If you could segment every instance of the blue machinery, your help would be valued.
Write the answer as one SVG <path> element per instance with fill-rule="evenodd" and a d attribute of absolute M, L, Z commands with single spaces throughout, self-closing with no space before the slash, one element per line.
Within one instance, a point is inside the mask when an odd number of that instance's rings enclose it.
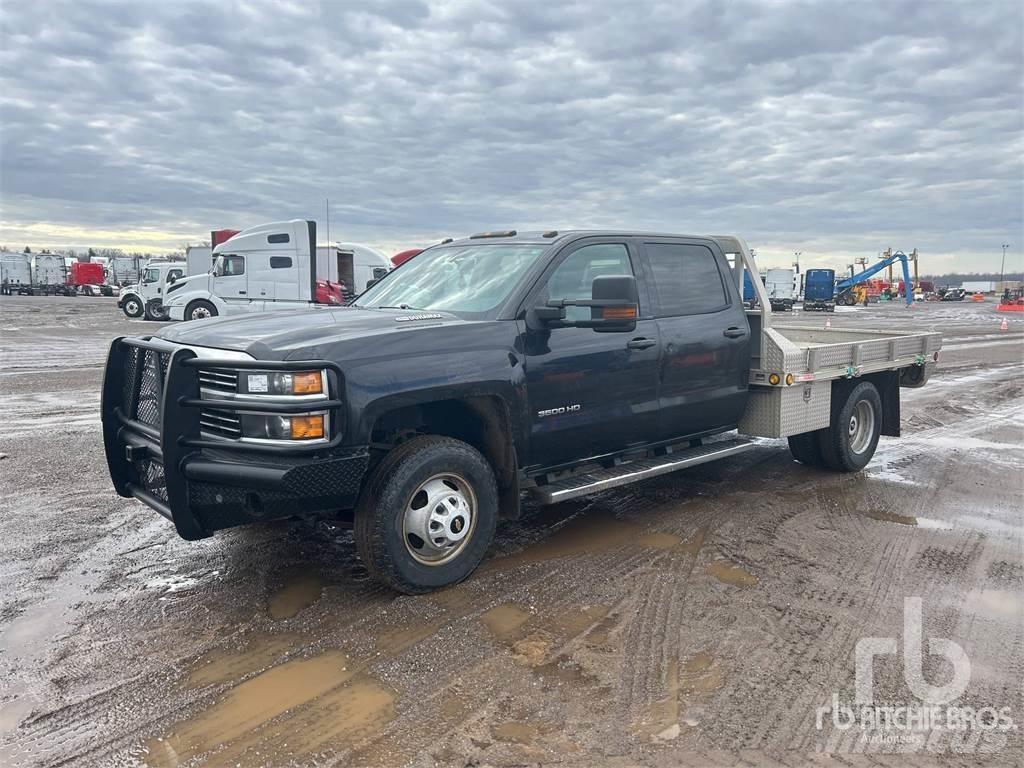
<path fill-rule="evenodd" d="M 893 263 L 900 261 L 902 265 L 905 300 L 908 306 L 913 303 L 913 294 L 914 290 L 910 278 L 908 257 L 901 251 L 897 251 L 874 265 L 855 275 L 844 280 L 838 281 L 835 286 L 836 294 L 855 285 L 865 281 Z"/>

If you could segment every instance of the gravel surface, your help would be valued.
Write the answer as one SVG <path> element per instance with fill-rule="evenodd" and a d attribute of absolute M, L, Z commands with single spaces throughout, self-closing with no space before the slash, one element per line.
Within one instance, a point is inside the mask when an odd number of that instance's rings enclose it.
<path fill-rule="evenodd" d="M 938 637 L 959 645 L 969 662 L 969 683 L 946 707 L 1002 710 L 1019 728 L 1024 719 L 1024 522 L 1024 317 L 1011 316 L 1005 332 L 992 303 L 842 308 L 830 317 L 834 326 L 938 329 L 944 334 L 943 362 L 928 387 L 903 391 L 903 438 L 884 438 L 865 472 L 840 477 L 793 462 L 784 441 L 764 440 L 742 456 L 541 510 L 501 525 L 490 556 L 470 581 L 427 597 L 400 597 L 367 580 L 347 531 L 326 522 L 290 522 L 225 531 L 201 542 L 185 542 L 152 510 L 114 495 L 106 472 L 97 412 L 103 360 L 111 337 L 156 332 L 159 324 L 124 319 L 111 298 L 2 297 L 0 304 L 0 661 L 0 765 L 481 766 L 871 765 L 1020 764 L 1024 758 L 1020 730 L 844 727 L 818 708 L 855 700 L 855 647 L 862 638 L 893 638 L 894 648 L 914 634 L 904 620 L 920 598 L 923 652 L 875 657 L 874 704 L 920 705 L 911 666 L 931 685 L 944 686 L 958 670 L 927 642 Z M 798 315 L 796 321 L 824 325 L 825 314 Z"/>

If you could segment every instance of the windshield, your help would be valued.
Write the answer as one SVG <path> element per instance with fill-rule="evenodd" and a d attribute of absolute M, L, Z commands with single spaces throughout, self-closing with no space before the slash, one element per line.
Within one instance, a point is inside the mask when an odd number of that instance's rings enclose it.
<path fill-rule="evenodd" d="M 414 257 L 369 289 L 353 303 L 357 306 L 376 308 L 384 307 L 423 310 L 449 311 L 474 319 L 484 318 L 495 311 L 509 296 L 518 282 L 546 249 L 544 245 L 518 244 L 474 244 L 458 246 L 431 248 Z"/>
<path fill-rule="evenodd" d="M 143 282 L 148 283 L 157 282 L 159 279 L 159 273 L 158 269 L 154 268 L 148 268 L 144 270 L 143 278 Z"/>

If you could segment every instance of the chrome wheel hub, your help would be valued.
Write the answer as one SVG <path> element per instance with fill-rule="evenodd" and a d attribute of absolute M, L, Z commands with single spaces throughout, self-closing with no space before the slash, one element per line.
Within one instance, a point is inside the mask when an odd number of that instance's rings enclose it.
<path fill-rule="evenodd" d="M 475 524 L 476 499 L 471 487 L 465 479 L 455 474 L 443 474 L 432 477 L 420 485 L 412 495 L 406 507 L 403 522 L 403 535 L 408 551 L 418 562 L 428 565 L 438 565 L 448 562 L 456 557 L 471 539 Z"/>
<path fill-rule="evenodd" d="M 192 319 L 202 319 L 210 317 L 211 315 L 210 311 L 204 307 L 197 307 L 192 311 L 191 316 Z"/>
<path fill-rule="evenodd" d="M 870 444 L 873 437 L 875 423 L 873 406 L 868 400 L 861 400 L 855 406 L 851 415 L 849 425 L 849 439 L 851 451 L 858 454 L 863 453 Z"/>

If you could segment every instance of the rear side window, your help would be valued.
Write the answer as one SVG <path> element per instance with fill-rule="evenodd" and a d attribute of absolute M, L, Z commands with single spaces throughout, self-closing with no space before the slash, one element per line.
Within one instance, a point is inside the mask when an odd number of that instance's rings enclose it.
<path fill-rule="evenodd" d="M 288 243 L 290 240 L 289 233 L 279 233 L 275 234 L 268 235 L 267 239 L 270 244 Z"/>
<path fill-rule="evenodd" d="M 292 267 L 292 261 L 291 257 L 272 256 L 270 259 L 270 265 L 271 269 L 288 268 Z"/>
<path fill-rule="evenodd" d="M 715 256 L 709 248 L 699 245 L 672 243 L 646 243 L 645 247 L 652 275 L 656 317 L 667 317 L 707 313 L 719 310 L 729 303 Z"/>

